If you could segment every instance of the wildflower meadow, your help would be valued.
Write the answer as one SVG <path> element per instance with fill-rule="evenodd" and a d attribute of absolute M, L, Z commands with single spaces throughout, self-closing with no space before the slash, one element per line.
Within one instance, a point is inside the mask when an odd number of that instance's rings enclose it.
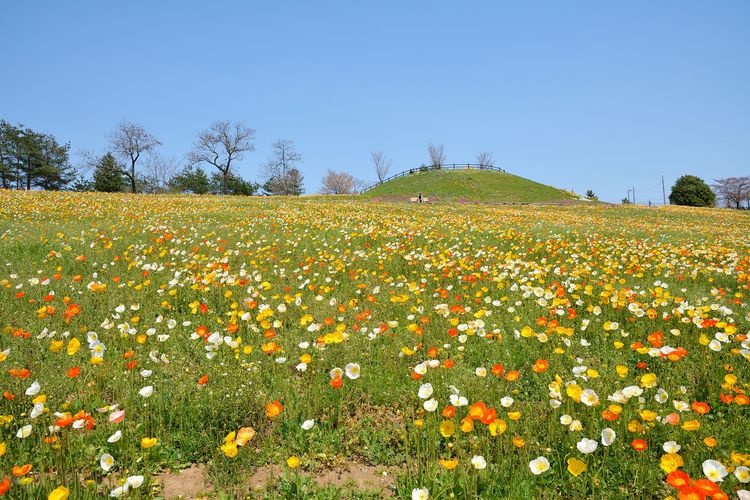
<path fill-rule="evenodd" d="M 595 205 L 518 205 L 380 203 L 353 197 L 257 198 L 0 191 L 0 494 L 13 498 L 151 498 L 165 495 L 159 476 L 199 465 L 206 470 L 206 496 L 229 498 L 379 498 L 750 498 L 750 338 L 750 216 L 740 211 Z M 317 477 L 366 467 L 388 480 L 381 488 L 320 484 Z M 258 470 L 274 471 L 262 485 L 250 484 Z"/>

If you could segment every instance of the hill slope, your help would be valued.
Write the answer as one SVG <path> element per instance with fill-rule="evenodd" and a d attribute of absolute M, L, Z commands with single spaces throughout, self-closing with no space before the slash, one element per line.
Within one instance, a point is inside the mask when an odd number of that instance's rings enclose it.
<path fill-rule="evenodd" d="M 497 202 L 542 202 L 571 200 L 576 198 L 565 191 L 510 174 L 496 171 L 469 169 L 455 170 L 441 169 L 413 173 L 389 181 L 366 192 L 361 196 L 374 197 L 390 197 L 394 196 L 415 197 L 420 193 L 425 197 L 440 200 L 455 200 L 462 199 L 474 201 Z"/>

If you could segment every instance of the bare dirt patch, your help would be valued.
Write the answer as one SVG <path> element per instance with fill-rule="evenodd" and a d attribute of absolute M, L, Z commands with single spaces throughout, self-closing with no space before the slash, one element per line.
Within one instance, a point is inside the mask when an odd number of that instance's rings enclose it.
<path fill-rule="evenodd" d="M 362 491 L 377 492 L 381 498 L 393 497 L 393 486 L 398 469 L 393 467 L 373 466 L 354 463 L 345 468 L 339 469 L 327 469 L 316 472 L 298 471 L 299 474 L 313 480 L 319 487 L 334 486 L 351 492 Z M 157 475 L 161 488 L 161 496 L 167 500 L 184 499 L 203 499 L 214 498 L 214 491 L 208 479 L 206 466 L 200 464 L 195 464 L 181 471 L 166 471 Z M 247 485 L 252 492 L 272 487 L 283 473 L 282 467 L 278 465 L 267 465 L 255 469 L 249 479 Z"/>
<path fill-rule="evenodd" d="M 280 466 L 276 465 L 268 465 L 257 468 L 254 472 L 249 481 L 250 487 L 255 490 L 260 489 L 273 484 L 277 478 L 281 476 L 282 470 Z"/>
<path fill-rule="evenodd" d="M 391 467 L 373 466 L 358 464 L 352 464 L 346 469 L 328 469 L 318 472 L 298 471 L 299 474 L 315 481 L 320 487 L 333 486 L 351 491 L 376 491 L 384 498 L 393 496 L 394 475 L 397 469 Z M 268 465 L 256 469 L 249 481 L 251 489 L 256 490 L 271 486 L 283 472 L 279 465 Z"/>
<path fill-rule="evenodd" d="M 383 467 L 371 466 L 359 464 L 352 464 L 348 470 L 329 470 L 311 477 L 321 486 L 326 486 L 331 485 L 339 487 L 361 490 L 379 490 L 381 497 L 389 497 L 393 495 L 392 487 L 394 483 L 393 471 Z"/>
<path fill-rule="evenodd" d="M 166 500 L 179 499 L 188 499 L 209 498 L 211 491 L 211 487 L 207 479 L 206 467 L 201 464 L 195 464 L 181 471 L 173 472 L 162 472 L 157 476 L 161 485 L 162 495 Z"/>

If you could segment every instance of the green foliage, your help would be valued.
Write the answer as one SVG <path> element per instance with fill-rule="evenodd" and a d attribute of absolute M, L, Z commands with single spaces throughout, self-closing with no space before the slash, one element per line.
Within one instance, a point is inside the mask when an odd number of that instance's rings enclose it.
<path fill-rule="evenodd" d="M 73 191 L 82 192 L 86 192 L 95 191 L 94 187 L 93 180 L 89 179 L 82 175 L 78 175 L 69 188 Z"/>
<path fill-rule="evenodd" d="M 169 185 L 175 189 L 182 192 L 190 192 L 194 194 L 206 194 L 212 191 L 212 185 L 211 181 L 204 170 L 200 167 L 188 166 L 170 180 Z"/>
<path fill-rule="evenodd" d="M 364 193 L 365 197 L 396 196 L 414 197 L 421 193 L 425 197 L 443 200 L 470 200 L 492 202 L 538 202 L 576 199 L 572 195 L 564 191 L 517 176 L 502 172 L 472 169 L 452 170 L 445 168 L 434 170 L 424 167 L 424 172 L 416 168 L 413 173 L 391 180 Z"/>
<path fill-rule="evenodd" d="M 263 184 L 262 189 L 265 195 L 277 195 L 298 196 L 304 193 L 303 177 L 300 171 L 296 168 L 291 168 L 285 175 L 281 174 L 272 176 Z"/>
<path fill-rule="evenodd" d="M 242 196 L 251 196 L 257 193 L 260 187 L 257 183 L 243 179 L 243 178 L 237 175 L 230 173 L 227 179 L 227 194 Z M 217 192 L 221 191 L 223 187 L 223 176 L 219 171 L 212 174 L 211 179 L 213 186 L 213 190 Z"/>
<path fill-rule="evenodd" d="M 15 126 L 3 120 L 0 123 L 0 186 L 5 188 L 28 189 L 38 187 L 48 190 L 61 190 L 75 178 L 75 171 L 68 165 L 70 144 L 59 144 L 54 136 L 37 132 L 29 128 L 25 128 L 21 125 Z"/>
<path fill-rule="evenodd" d="M 701 178 L 691 175 L 684 175 L 678 179 L 672 188 L 669 198 L 670 204 L 699 207 L 714 207 L 716 200 L 715 194 L 711 189 Z"/>
<path fill-rule="evenodd" d="M 632 203 L 629 198 L 623 198 L 621 201 L 622 204 L 632 204 Z"/>
<path fill-rule="evenodd" d="M 122 192 L 125 186 L 125 181 L 123 177 L 121 168 L 111 153 L 105 153 L 98 162 L 95 170 L 93 176 L 92 186 L 94 191 L 107 192 Z"/>
<path fill-rule="evenodd" d="M 593 192 L 594 191 L 590 189 L 586 191 L 585 195 L 584 195 L 586 199 L 593 201 L 598 201 L 599 199 L 597 195 Z"/>

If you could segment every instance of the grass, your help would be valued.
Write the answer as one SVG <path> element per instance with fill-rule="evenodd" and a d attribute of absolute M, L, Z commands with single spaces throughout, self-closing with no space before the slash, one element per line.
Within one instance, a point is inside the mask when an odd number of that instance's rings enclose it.
<path fill-rule="evenodd" d="M 699 480 L 706 460 L 717 460 L 731 472 L 750 464 L 747 393 L 750 388 L 750 305 L 750 218 L 736 211 L 676 208 L 454 204 L 414 205 L 381 203 L 361 197 L 303 199 L 0 192 L 0 463 L 0 491 L 7 486 L 11 498 L 44 498 L 61 485 L 75 498 L 99 498 L 131 479 L 130 499 L 163 494 L 152 478 L 160 471 L 204 464 L 216 497 L 311 498 L 378 497 L 378 490 L 356 490 L 353 485 L 318 485 L 313 478 L 365 464 L 394 473 L 392 493 L 408 498 L 416 488 L 427 488 L 433 498 L 663 497 L 679 493 L 665 482 L 664 443 L 677 441 L 682 471 Z M 283 471 L 264 490 L 251 491 L 250 478 L 268 465 Z M 729 494 L 745 486 L 731 473 L 717 487 Z M 550 470 L 534 476 L 528 464 L 541 455 L 550 462 Z M 583 437 L 600 443 L 591 454 L 578 451 Z M 587 467 L 578 477 L 567 470 L 572 457 Z M 334 375 L 353 363 L 361 368 L 360 376 Z M 600 442 L 605 427 L 618 435 L 609 447 Z M 108 471 L 99 466 L 103 454 L 113 455 L 115 465 Z M 599 401 L 589 407 L 579 394 L 588 388 Z M 648 448 L 637 452 L 630 443 L 642 438 Z M 561 424 L 566 418 L 580 422 L 580 429 Z"/>
<path fill-rule="evenodd" d="M 364 197 L 391 197 L 395 196 L 416 197 L 420 192 L 425 197 L 440 201 L 457 200 L 509 203 L 551 202 L 577 199 L 568 192 L 532 181 L 512 174 L 494 171 L 472 169 L 455 170 L 442 169 L 423 172 L 416 170 L 415 173 L 391 180 L 364 193 Z"/>

